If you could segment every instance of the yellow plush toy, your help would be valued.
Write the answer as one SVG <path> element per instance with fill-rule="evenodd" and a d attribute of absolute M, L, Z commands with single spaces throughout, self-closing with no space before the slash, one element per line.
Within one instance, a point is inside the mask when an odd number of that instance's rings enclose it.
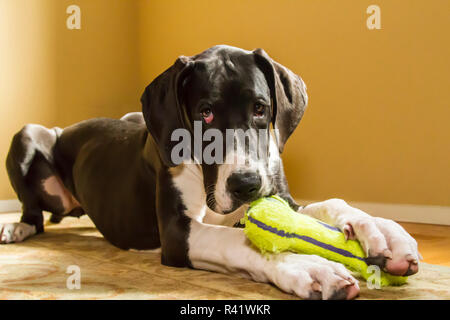
<path fill-rule="evenodd" d="M 306 254 L 314 254 L 343 264 L 351 270 L 359 272 L 366 281 L 373 273 L 368 272 L 368 266 L 364 252 L 359 242 L 355 240 L 346 240 L 344 234 L 337 228 L 305 215 L 298 213 L 291 209 L 287 202 L 276 196 L 255 200 L 250 206 L 242 222 L 246 225 L 244 231 L 251 242 L 263 252 L 279 253 L 285 251 L 289 251 Z M 380 270 L 380 286 L 401 285 L 406 282 L 407 277 L 390 275 Z"/>

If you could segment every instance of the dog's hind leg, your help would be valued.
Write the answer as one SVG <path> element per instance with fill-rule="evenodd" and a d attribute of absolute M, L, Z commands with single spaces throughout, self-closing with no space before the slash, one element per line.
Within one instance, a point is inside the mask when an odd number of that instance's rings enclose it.
<path fill-rule="evenodd" d="M 0 224 L 0 243 L 20 242 L 30 236 L 44 231 L 42 210 L 52 212 L 55 222 L 59 222 L 63 216 L 69 214 L 80 206 L 63 184 L 54 165 L 53 151 L 61 130 L 60 128 L 48 129 L 39 125 L 30 124 L 26 126 L 16 134 L 13 138 L 6 162 L 7 171 L 12 185 L 22 205 L 23 214 L 19 223 L 12 223 Z"/>

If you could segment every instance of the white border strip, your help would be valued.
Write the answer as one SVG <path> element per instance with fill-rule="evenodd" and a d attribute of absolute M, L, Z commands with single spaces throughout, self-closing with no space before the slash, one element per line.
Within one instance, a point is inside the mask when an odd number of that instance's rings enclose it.
<path fill-rule="evenodd" d="M 450 225 L 450 207 L 446 206 L 424 205 L 400 204 L 379 203 L 363 202 L 358 202 L 348 201 L 349 204 L 366 212 L 371 215 L 403 222 L 408 222 L 443 225 Z M 305 200 L 297 200 L 297 203 L 302 205 L 311 203 L 317 201 Z"/>
<path fill-rule="evenodd" d="M 367 202 L 356 202 L 348 201 L 349 204 L 366 212 L 372 215 L 403 222 L 408 222 L 445 225 L 450 225 L 450 207 L 446 206 L 422 205 L 400 204 L 375 203 Z M 16 199 L 12 199 L 10 200 L 0 200 L 0 213 L 13 212 L 21 212 L 21 203 Z M 297 200 L 297 203 L 304 205 L 317 201 L 305 200 Z"/>
<path fill-rule="evenodd" d="M 19 200 L 15 199 L 10 199 L 12 200 L 0 200 L 0 213 L 17 212 L 21 212 L 21 204 Z"/>

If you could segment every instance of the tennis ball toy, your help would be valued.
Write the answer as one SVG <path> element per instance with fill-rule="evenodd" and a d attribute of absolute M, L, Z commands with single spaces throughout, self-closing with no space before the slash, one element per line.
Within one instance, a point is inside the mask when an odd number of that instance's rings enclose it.
<path fill-rule="evenodd" d="M 309 216 L 295 212 L 286 201 L 277 196 L 261 198 L 251 203 L 242 222 L 245 226 L 244 232 L 250 241 L 263 252 L 277 253 L 288 251 L 305 254 L 315 254 L 330 260 L 341 263 L 351 270 L 360 273 L 365 280 L 374 274 L 369 272 L 365 254 L 359 242 L 355 240 L 346 240 L 344 234 L 337 228 Z M 394 276 L 380 270 L 380 286 L 401 285 L 406 282 L 407 277 L 399 276 Z"/>

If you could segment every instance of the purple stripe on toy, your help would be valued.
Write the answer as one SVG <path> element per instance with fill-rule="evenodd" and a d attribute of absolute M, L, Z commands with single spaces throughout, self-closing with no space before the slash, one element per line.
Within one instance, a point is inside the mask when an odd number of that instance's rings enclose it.
<path fill-rule="evenodd" d="M 333 252 L 349 258 L 355 258 L 364 262 L 365 262 L 365 259 L 354 255 L 350 252 L 346 250 L 334 247 L 334 246 L 324 243 L 310 237 L 306 236 L 298 235 L 294 233 L 285 232 L 284 230 L 278 230 L 277 228 L 269 226 L 262 222 L 248 215 L 249 221 L 253 223 L 262 229 L 270 232 L 282 237 L 289 238 L 296 238 L 307 242 Z"/>
<path fill-rule="evenodd" d="M 320 224 L 329 229 L 343 233 L 342 232 L 340 229 L 325 223 L 324 223 L 320 221 L 316 221 Z"/>

